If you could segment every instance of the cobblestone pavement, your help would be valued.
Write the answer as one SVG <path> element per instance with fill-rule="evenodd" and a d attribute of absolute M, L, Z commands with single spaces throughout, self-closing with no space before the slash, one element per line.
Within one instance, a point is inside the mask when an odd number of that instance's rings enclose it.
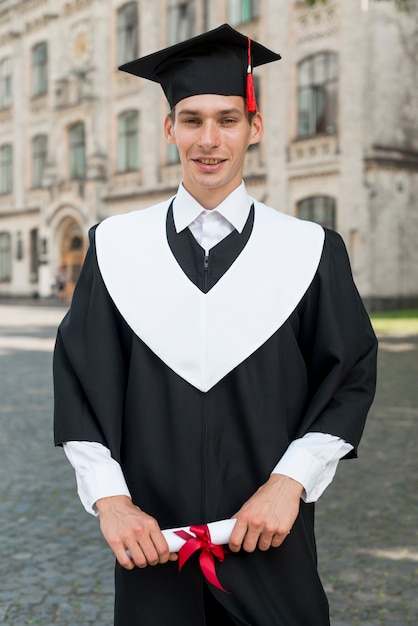
<path fill-rule="evenodd" d="M 0 623 L 16 626 L 31 624 L 67 626 L 111 626 L 113 602 L 113 558 L 99 532 L 97 521 L 83 511 L 76 495 L 73 472 L 62 451 L 52 446 L 52 401 L 51 354 L 57 325 L 66 311 L 59 306 L 0 304 L 0 598 Z M 416 451 L 418 427 L 418 337 L 382 337 L 380 344 L 378 393 L 367 424 L 358 460 L 341 463 L 334 481 L 317 506 L 317 530 L 320 571 L 330 602 L 333 626 L 393 626 L 418 625 L 418 456 Z"/>

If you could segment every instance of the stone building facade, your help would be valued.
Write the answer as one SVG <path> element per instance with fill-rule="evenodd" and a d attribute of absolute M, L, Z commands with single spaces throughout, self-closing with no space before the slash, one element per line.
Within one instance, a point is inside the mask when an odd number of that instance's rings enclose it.
<path fill-rule="evenodd" d="M 410 14 L 397 11 L 392 0 L 318 0 L 312 7 L 303 0 L 5 0 L 0 0 L 0 296 L 50 296 L 57 276 L 63 273 L 66 279 L 65 297 L 70 299 L 87 247 L 87 229 L 107 216 L 144 207 L 175 194 L 180 177 L 180 167 L 175 149 L 166 145 L 161 126 L 168 107 L 159 86 L 118 71 L 117 65 L 226 22 L 282 54 L 282 61 L 256 69 L 258 100 L 268 129 L 261 145 L 250 149 L 244 175 L 250 194 L 279 210 L 324 224 L 339 231 L 346 242 L 358 288 L 370 309 L 418 304 L 418 109 L 416 74 L 418 13 L 412 5 Z"/>

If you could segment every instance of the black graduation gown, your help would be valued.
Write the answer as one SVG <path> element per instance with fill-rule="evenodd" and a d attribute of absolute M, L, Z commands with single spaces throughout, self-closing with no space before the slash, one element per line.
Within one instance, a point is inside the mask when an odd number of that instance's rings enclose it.
<path fill-rule="evenodd" d="M 54 358 L 55 412 L 55 443 L 74 440 L 98 441 L 110 448 L 113 457 L 120 462 L 134 502 L 157 519 L 162 528 L 198 524 L 231 517 L 265 480 L 292 440 L 312 430 L 338 436 L 355 446 L 350 456 L 355 457 L 375 388 L 376 340 L 361 300 L 354 285 L 344 244 L 337 233 L 327 230 L 321 259 L 312 283 L 289 318 L 264 344 L 205 393 L 199 390 L 170 369 L 132 331 L 118 311 L 106 289 L 96 260 L 94 228 L 89 235 L 91 243 L 70 310 L 59 328 Z M 209 585 L 211 591 L 239 623 L 254 626 L 321 626 L 329 623 L 327 601 L 317 572 L 314 530 L 314 505 L 303 503 L 291 534 L 279 549 L 230 555 L 215 567 L 221 584 L 232 593 L 226 594 Z M 203 580 L 196 559 L 190 559 L 179 574 L 176 563 L 127 571 L 116 565 L 116 626 L 203 626 L 202 589 Z M 176 236 L 169 216 L 167 224 L 169 244 L 184 272 L 203 290 L 209 290 L 238 255 L 251 232 L 251 215 L 241 236 L 234 232 L 211 251 L 209 271 L 202 270 L 204 253 L 188 230 Z"/>

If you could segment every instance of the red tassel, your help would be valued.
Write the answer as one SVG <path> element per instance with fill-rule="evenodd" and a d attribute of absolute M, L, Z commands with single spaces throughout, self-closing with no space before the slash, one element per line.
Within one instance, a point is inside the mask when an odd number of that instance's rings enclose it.
<path fill-rule="evenodd" d="M 247 109 L 249 113 L 253 113 L 258 111 L 255 94 L 255 92 L 252 72 L 251 53 L 251 40 L 248 36 L 248 61 L 247 74 L 246 91 Z"/>

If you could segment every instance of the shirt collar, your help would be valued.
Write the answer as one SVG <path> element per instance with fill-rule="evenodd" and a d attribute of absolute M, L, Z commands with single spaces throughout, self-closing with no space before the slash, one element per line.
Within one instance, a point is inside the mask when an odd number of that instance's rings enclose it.
<path fill-rule="evenodd" d="M 248 195 L 243 181 L 228 197 L 213 210 L 221 214 L 224 218 L 228 220 L 237 231 L 241 233 L 247 220 L 252 203 L 252 199 Z M 173 204 L 173 215 L 176 232 L 180 232 L 190 225 L 201 213 L 206 211 L 187 191 L 181 182 Z"/>

